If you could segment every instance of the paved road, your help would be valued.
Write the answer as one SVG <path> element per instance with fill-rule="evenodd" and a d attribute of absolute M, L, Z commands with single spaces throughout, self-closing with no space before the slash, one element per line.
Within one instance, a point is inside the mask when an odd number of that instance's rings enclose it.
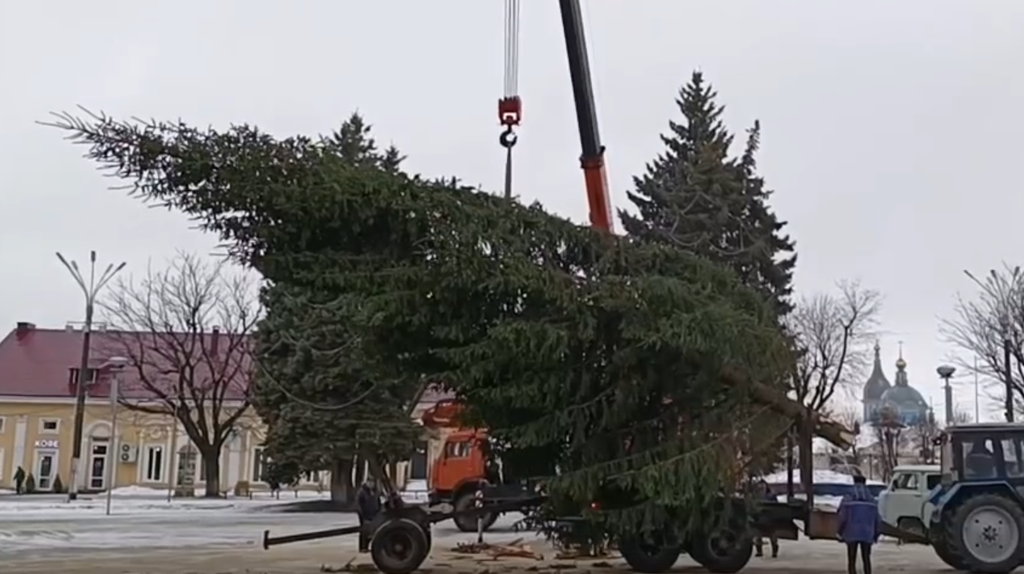
<path fill-rule="evenodd" d="M 353 515 L 301 514 L 200 510 L 161 515 L 62 517 L 50 520 L 38 517 L 14 520 L 0 519 L 0 570 L 5 574 L 51 574 L 58 571 L 67 574 L 131 573 L 162 574 L 312 574 L 351 564 L 349 570 L 368 562 L 367 556 L 357 554 L 355 536 L 276 547 L 264 552 L 259 545 L 263 530 L 269 528 L 278 534 L 354 524 Z M 435 551 L 425 569 L 456 574 L 538 572 L 565 572 L 551 569 L 551 559 L 537 563 L 516 559 L 481 562 L 479 558 L 451 554 L 448 550 L 459 542 L 472 540 L 476 535 L 457 532 L 452 526 L 441 525 L 434 531 Z M 784 542 L 780 559 L 755 559 L 744 573 L 844 574 L 843 549 L 838 543 L 814 541 Z M 940 563 L 926 547 L 883 544 L 876 549 L 876 571 L 921 574 L 954 572 Z M 542 550 L 544 545 L 531 534 L 511 532 L 512 518 L 505 517 L 496 526 L 496 531 L 487 535 L 488 541 L 500 542 L 522 537 Z M 618 561 L 603 565 L 580 564 L 577 570 L 596 572 L 600 566 L 615 574 L 626 571 Z M 674 570 L 678 572 L 701 572 L 700 568 L 684 557 Z"/>

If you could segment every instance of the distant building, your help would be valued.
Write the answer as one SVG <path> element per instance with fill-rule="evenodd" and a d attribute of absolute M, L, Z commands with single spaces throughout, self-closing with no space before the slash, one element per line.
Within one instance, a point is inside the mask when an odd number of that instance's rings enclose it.
<path fill-rule="evenodd" d="M 922 423 L 927 420 L 930 410 L 927 403 L 919 392 L 909 385 L 906 369 L 907 363 L 902 356 L 902 349 L 896 363 L 895 385 L 890 384 L 882 368 L 880 356 L 880 345 L 876 343 L 873 370 L 863 389 L 863 419 L 869 423 L 877 423 L 883 415 L 890 416 L 903 425 L 912 426 Z"/>
<path fill-rule="evenodd" d="M 880 415 L 882 404 L 882 397 L 892 386 L 884 373 L 881 362 L 880 355 L 880 344 L 876 342 L 874 349 L 874 359 L 873 370 L 864 387 L 862 400 L 863 404 L 863 421 L 877 421 Z"/>

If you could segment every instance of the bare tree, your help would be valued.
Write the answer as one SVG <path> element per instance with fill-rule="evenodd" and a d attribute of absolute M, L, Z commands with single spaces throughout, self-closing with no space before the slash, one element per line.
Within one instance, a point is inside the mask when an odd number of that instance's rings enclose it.
<path fill-rule="evenodd" d="M 896 412 L 891 407 L 885 407 L 880 414 L 880 418 L 878 422 L 872 425 L 877 441 L 879 456 L 879 463 L 883 481 L 888 482 L 892 478 L 894 469 L 899 464 L 901 456 L 906 451 L 907 438 L 904 433 L 906 426 L 901 423 Z"/>
<path fill-rule="evenodd" d="M 194 255 L 179 253 L 163 271 L 148 270 L 142 279 L 123 279 L 99 305 L 110 328 L 103 338 L 106 356 L 124 356 L 130 364 L 123 379 L 120 403 L 131 409 L 146 414 L 175 417 L 199 453 L 207 497 L 220 495 L 220 454 L 236 423 L 250 406 L 251 334 L 259 315 L 251 281 L 245 275 L 232 275 L 224 262 L 209 263 Z M 171 469 L 186 481 L 193 480 L 195 459 L 178 462 L 188 468 Z"/>
<path fill-rule="evenodd" d="M 813 413 L 827 408 L 838 387 L 853 381 L 861 374 L 868 363 L 870 346 L 881 305 L 881 296 L 875 291 L 864 289 L 855 281 L 842 281 L 838 283 L 839 294 L 823 293 L 800 299 L 788 319 L 787 328 L 793 338 L 797 352 L 795 367 L 791 382 L 791 394 L 805 409 L 803 420 L 798 426 L 797 441 L 800 458 L 801 485 L 811 484 L 813 463 L 811 449 L 813 430 L 809 422 Z"/>
<path fill-rule="evenodd" d="M 792 384 L 792 393 L 798 401 L 810 410 L 821 410 L 826 408 L 839 387 L 860 381 L 871 359 L 871 342 L 874 338 L 881 306 L 881 295 L 876 291 L 864 289 L 857 282 L 843 281 L 838 284 L 839 294 L 823 293 L 801 299 L 789 319 L 788 327 L 795 340 L 798 353 Z"/>
<path fill-rule="evenodd" d="M 861 466 L 863 462 L 859 440 L 854 442 L 853 446 L 845 451 L 833 446 L 829 447 L 830 466 L 836 467 L 841 471 L 857 469 L 863 473 Z M 850 429 L 859 436 L 863 428 L 863 422 L 860 409 L 853 406 L 844 406 L 829 415 L 846 428 Z"/>
<path fill-rule="evenodd" d="M 993 270 L 981 279 L 971 276 L 979 290 L 970 298 L 959 293 L 951 317 L 941 319 L 940 332 L 944 340 L 962 351 L 962 355 L 954 358 L 959 368 L 968 373 L 976 373 L 987 380 L 992 398 L 1004 405 L 1006 363 L 1004 357 L 1004 340 L 1010 340 L 1011 358 L 1011 386 L 1015 412 L 1024 413 L 1024 275 L 1019 267 L 1004 265 L 1001 270 Z M 977 368 L 973 361 L 977 356 Z"/>

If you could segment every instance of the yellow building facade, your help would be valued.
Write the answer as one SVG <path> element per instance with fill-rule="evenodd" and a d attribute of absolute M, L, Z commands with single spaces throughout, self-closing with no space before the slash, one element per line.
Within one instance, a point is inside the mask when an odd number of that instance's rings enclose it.
<path fill-rule="evenodd" d="M 167 408 L 152 390 L 139 395 L 140 385 L 132 384 L 133 368 L 112 370 L 110 345 L 103 344 L 109 333 L 92 333 L 90 365 L 87 371 L 81 457 L 75 479 L 80 492 L 97 492 L 127 486 L 140 486 L 172 492 L 201 494 L 205 489 L 205 466 L 197 446 L 191 442 L 180 421 L 171 416 L 148 414 L 145 407 Z M 40 329 L 31 323 L 21 322 L 0 342 L 0 488 L 14 488 L 18 468 L 32 476 L 36 491 L 52 491 L 71 487 L 75 408 L 83 339 L 81 332 L 71 329 Z M 219 457 L 219 493 L 263 489 L 265 427 L 250 407 L 235 423 Z M 428 480 L 430 462 L 441 449 L 439 432 L 425 432 L 424 439 L 411 461 L 399 464 L 396 481 L 400 487 L 410 480 Z M 234 412 L 245 403 L 229 397 L 244 397 L 246 381 L 241 381 L 221 399 L 222 413 Z M 297 486 L 304 489 L 330 489 L 330 475 L 325 471 L 304 475 Z M 446 395 L 431 389 L 412 413 L 414 420 L 420 420 L 423 412 Z M 111 393 L 130 401 L 135 408 L 110 404 Z M 216 348 L 218 332 L 209 333 L 210 348 Z M 112 391 L 115 380 L 120 382 L 119 394 Z"/>
<path fill-rule="evenodd" d="M 198 450 L 186 434 L 181 424 L 171 417 L 141 413 L 118 405 L 116 419 L 109 402 L 89 400 L 84 413 L 82 453 L 77 479 L 79 491 L 103 491 L 110 487 L 139 486 L 201 494 L 205 487 L 205 468 Z M 74 399 L 7 397 L 0 400 L 0 482 L 4 487 L 13 488 L 15 473 L 19 467 L 32 476 L 38 491 L 52 491 L 57 481 L 66 488 L 70 486 L 73 448 Z M 229 493 L 239 487 L 266 488 L 260 479 L 262 474 L 264 430 L 261 423 L 252 413 L 241 418 L 222 449 L 220 460 L 220 491 Z M 326 476 L 314 474 L 304 478 L 300 485 L 309 488 L 326 487 Z"/>

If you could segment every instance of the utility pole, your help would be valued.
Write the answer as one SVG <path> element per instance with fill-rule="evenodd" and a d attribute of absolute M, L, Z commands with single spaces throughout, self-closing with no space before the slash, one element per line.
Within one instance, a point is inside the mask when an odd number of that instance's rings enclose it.
<path fill-rule="evenodd" d="M 86 387 L 89 381 L 89 365 L 94 309 L 97 296 L 101 289 L 127 264 L 123 262 L 116 266 L 109 264 L 97 280 L 96 273 L 96 252 L 91 250 L 88 283 L 84 278 L 76 262 L 67 260 L 61 253 L 57 252 L 56 256 L 72 276 L 84 294 L 86 304 L 81 353 L 81 359 L 76 386 L 76 397 L 73 428 L 72 451 L 72 463 L 70 471 L 70 482 L 68 492 L 68 501 L 76 500 L 78 493 L 79 472 L 82 450 Z"/>
<path fill-rule="evenodd" d="M 1004 365 L 1005 403 L 1005 415 L 1007 422 L 1014 422 L 1013 390 L 1013 382 L 1011 362 L 1012 360 L 1012 348 L 1011 325 L 1008 317 L 1004 316 L 1002 320 L 1003 344 Z"/>

